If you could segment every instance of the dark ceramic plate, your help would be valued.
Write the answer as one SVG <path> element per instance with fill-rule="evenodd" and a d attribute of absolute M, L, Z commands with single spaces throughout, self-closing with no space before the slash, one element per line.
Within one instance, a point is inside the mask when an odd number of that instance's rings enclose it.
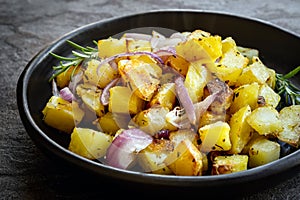
<path fill-rule="evenodd" d="M 81 157 L 67 150 L 67 146 L 69 142 L 69 137 L 58 133 L 43 123 L 41 111 L 51 95 L 51 84 L 47 81 L 53 72 L 51 67 L 59 62 L 48 54 L 54 52 L 60 55 L 70 55 L 71 48 L 65 41 L 69 39 L 84 46 L 91 45 L 93 40 L 105 38 L 130 29 L 141 27 L 160 27 L 180 31 L 192 31 L 196 29 L 201 29 L 224 37 L 229 36 L 233 37 L 238 45 L 258 49 L 262 60 L 266 65 L 281 73 L 286 73 L 300 64 L 299 58 L 300 40 L 299 36 L 289 31 L 269 23 L 260 20 L 247 18 L 226 13 L 191 10 L 165 10 L 163 11 L 155 11 L 114 18 L 92 23 L 71 32 L 58 39 L 39 52 L 28 64 L 25 68 L 19 79 L 17 87 L 17 101 L 22 121 L 29 135 L 39 148 L 47 154 L 92 173 L 96 177 L 104 177 L 114 181 L 135 184 L 144 188 L 177 189 L 199 193 L 203 191 L 223 191 L 227 193 L 235 192 L 254 191 L 286 179 L 299 171 L 300 163 L 300 150 L 269 164 L 242 172 L 226 175 L 210 176 L 184 177 L 150 174 L 116 169 Z M 296 85 L 300 86 L 299 75 L 292 80 Z"/>

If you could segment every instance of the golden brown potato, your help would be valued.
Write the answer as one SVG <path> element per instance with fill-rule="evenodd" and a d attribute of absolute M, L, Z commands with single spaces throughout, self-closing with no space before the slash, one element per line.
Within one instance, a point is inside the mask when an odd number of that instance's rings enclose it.
<path fill-rule="evenodd" d="M 46 124 L 54 128 L 67 133 L 71 133 L 76 124 L 78 124 L 82 119 L 84 115 L 84 112 L 79 108 L 78 103 L 74 101 L 71 103 L 57 96 L 52 96 L 49 100 L 45 106 L 42 111 L 43 115 L 43 119 Z"/>
<path fill-rule="evenodd" d="M 162 69 L 155 63 L 150 63 L 142 61 L 136 58 L 137 59 L 126 60 L 122 60 L 118 62 L 118 65 L 120 73 L 123 79 L 128 85 L 129 87 L 137 96 L 146 101 L 150 101 L 152 97 L 155 93 L 159 87 L 160 82 L 160 78 L 162 74 Z"/>
<path fill-rule="evenodd" d="M 231 143 L 229 134 L 230 130 L 230 127 L 228 123 L 221 121 L 217 121 L 217 122 L 201 127 L 198 131 L 201 142 L 200 149 L 202 152 L 207 153 L 213 150 L 214 151 L 227 151 L 231 149 Z"/>
<path fill-rule="evenodd" d="M 70 141 L 68 149 L 73 152 L 79 155 L 89 159 L 97 159 L 103 157 L 106 153 L 107 148 L 108 148 L 112 141 L 113 137 L 107 134 L 87 128 L 85 128 L 75 127 L 71 135 L 71 141 Z"/>
<path fill-rule="evenodd" d="M 230 138 L 232 146 L 228 153 L 233 154 L 239 154 L 251 138 L 253 131 L 252 127 L 249 125 L 246 119 L 251 113 L 251 109 L 249 105 L 246 105 L 239 110 L 235 113 L 234 113 L 230 119 L 229 126 L 230 124 Z"/>
<path fill-rule="evenodd" d="M 182 141 L 181 141 L 169 155 L 165 158 L 164 162 L 172 171 L 175 175 L 188 176 L 197 176 L 202 174 L 203 168 L 203 158 L 204 154 L 201 153 L 198 149 L 190 140 L 186 139 Z"/>
<path fill-rule="evenodd" d="M 98 56 L 101 58 L 105 58 L 110 57 L 114 55 L 127 52 L 126 41 L 126 39 L 125 38 L 119 39 L 111 38 L 110 36 L 110 38 L 98 40 Z"/>
<path fill-rule="evenodd" d="M 247 170 L 248 162 L 248 157 L 247 155 L 243 155 L 233 154 L 235 155 L 220 156 L 216 156 L 213 161 L 212 168 L 212 172 L 210 172 L 214 175 L 224 174 L 228 174 L 237 172 Z"/>
<path fill-rule="evenodd" d="M 115 86 L 110 89 L 110 95 L 108 108 L 109 112 L 115 113 L 130 114 L 136 114 L 142 110 L 145 102 L 133 93 L 131 91 L 128 87 L 122 86 Z"/>
<path fill-rule="evenodd" d="M 238 87 L 233 91 L 234 93 L 233 101 L 231 105 L 229 110 L 231 114 L 232 114 L 236 112 L 241 108 L 247 105 L 251 106 L 251 110 L 255 109 L 258 105 L 257 102 L 258 98 L 259 90 L 260 87 L 258 83 L 254 82 L 254 83 L 243 85 Z"/>
<path fill-rule="evenodd" d="M 139 163 L 145 172 L 148 172 L 158 174 L 173 174 L 169 167 L 168 168 L 164 162 L 164 161 L 168 154 L 172 152 L 173 148 L 173 145 L 170 140 L 158 139 L 157 140 L 153 140 L 153 142 L 146 148 L 139 153 Z"/>

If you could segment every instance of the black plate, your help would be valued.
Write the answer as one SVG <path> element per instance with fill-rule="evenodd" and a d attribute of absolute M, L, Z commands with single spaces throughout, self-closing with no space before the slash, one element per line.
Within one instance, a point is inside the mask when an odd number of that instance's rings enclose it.
<path fill-rule="evenodd" d="M 192 31 L 196 29 L 201 29 L 224 37 L 231 36 L 239 46 L 252 47 L 258 49 L 262 60 L 266 65 L 281 73 L 286 73 L 300 64 L 299 58 L 300 40 L 299 36 L 287 30 L 263 21 L 225 13 L 190 10 L 161 10 L 108 19 L 90 24 L 71 32 L 58 39 L 42 50 L 30 61 L 19 78 L 17 89 L 17 102 L 22 121 L 29 135 L 39 148 L 48 155 L 71 164 L 100 177 L 105 177 L 115 181 L 122 181 L 148 188 L 151 186 L 165 190 L 177 188 L 181 190 L 198 192 L 211 190 L 218 191 L 242 193 L 246 191 L 251 192 L 279 182 L 286 179 L 299 171 L 300 161 L 300 150 L 269 164 L 242 172 L 227 175 L 211 176 L 184 177 L 148 174 L 117 169 L 97 163 L 81 157 L 67 150 L 69 137 L 60 134 L 43 123 L 41 111 L 51 95 L 51 85 L 48 80 L 52 73 L 52 66 L 57 64 L 57 60 L 50 56 L 48 52 L 54 52 L 60 55 L 69 55 L 72 48 L 64 41 L 71 40 L 82 45 L 91 45 L 92 41 L 111 36 L 126 30 L 141 27 L 161 27 L 179 31 Z M 299 86 L 299 75 L 292 80 Z"/>

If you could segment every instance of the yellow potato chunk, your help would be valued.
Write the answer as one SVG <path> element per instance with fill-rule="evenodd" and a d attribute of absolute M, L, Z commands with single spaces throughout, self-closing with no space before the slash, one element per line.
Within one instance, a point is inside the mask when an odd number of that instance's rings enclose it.
<path fill-rule="evenodd" d="M 175 91 L 175 83 L 164 83 L 158 90 L 158 91 L 153 97 L 150 102 L 149 101 L 150 106 L 160 105 L 160 106 L 168 108 L 170 111 L 174 106 L 176 98 Z"/>
<path fill-rule="evenodd" d="M 174 55 L 170 56 L 167 56 L 169 57 L 165 60 L 164 64 L 171 67 L 184 76 L 186 76 L 190 63 L 191 62 L 189 62 L 184 58 L 178 55 Z"/>
<path fill-rule="evenodd" d="M 229 151 L 230 154 L 236 154 L 241 153 L 242 150 L 251 138 L 253 130 L 251 126 L 248 123 L 246 119 L 251 113 L 251 109 L 249 105 L 246 105 L 239 110 L 235 113 L 234 113 L 230 119 L 230 120 L 229 124 L 231 128 L 230 131 L 230 138 L 232 146 L 232 147 Z"/>
<path fill-rule="evenodd" d="M 212 166 L 212 174 L 215 175 L 224 174 L 228 174 L 237 172 L 247 170 L 248 162 L 248 157 L 247 155 L 243 155 L 233 154 L 235 155 L 222 156 L 218 156 L 214 158 Z"/>
<path fill-rule="evenodd" d="M 245 84 L 252 84 L 250 83 L 256 82 L 260 84 L 262 84 L 266 83 L 270 75 L 267 67 L 261 62 L 259 58 L 255 56 L 254 58 L 253 56 L 253 63 L 248 66 L 244 68 L 242 73 L 239 77 L 235 85 L 238 86 L 244 85 Z"/>
<path fill-rule="evenodd" d="M 279 117 L 282 122 L 283 128 L 283 130 L 279 132 L 278 137 L 281 140 L 293 146 L 298 148 L 300 144 L 300 105 L 292 105 L 282 109 L 279 113 Z"/>
<path fill-rule="evenodd" d="M 252 113 L 248 116 L 247 121 L 251 127 L 255 130 L 261 135 L 272 135 L 277 136 L 283 129 L 283 128 L 282 124 L 285 123 L 280 120 L 278 111 L 274 108 L 270 106 L 265 106 L 263 107 L 259 107 L 252 111 Z"/>
<path fill-rule="evenodd" d="M 193 103 L 199 102 L 202 99 L 204 91 L 204 87 L 205 87 L 208 81 L 209 73 L 205 66 L 200 62 L 195 62 L 191 63 L 188 69 L 187 74 L 185 79 L 184 84 Z"/>
<path fill-rule="evenodd" d="M 108 108 L 109 112 L 115 113 L 130 114 L 136 114 L 142 110 L 144 103 L 145 102 L 133 93 L 131 91 L 128 87 L 122 86 L 116 86 L 111 88 L 110 89 L 110 95 Z"/>
<path fill-rule="evenodd" d="M 264 85 L 263 83 L 260 87 L 258 95 L 264 98 L 265 103 L 267 106 L 271 106 L 275 108 L 276 108 L 279 103 L 281 98 L 279 94 L 274 91 L 266 82 Z"/>
<path fill-rule="evenodd" d="M 114 79 L 118 77 L 119 75 L 118 71 L 112 67 L 107 63 L 101 64 L 101 67 L 100 64 L 101 62 L 95 59 L 91 59 L 93 60 L 88 61 L 86 71 L 85 69 L 83 79 L 85 83 L 88 83 L 99 86 L 101 88 L 103 88 L 110 82 Z"/>
<path fill-rule="evenodd" d="M 169 155 L 165 158 L 164 162 L 172 171 L 175 175 L 188 176 L 195 176 L 200 175 L 202 174 L 203 166 L 203 155 L 198 149 L 190 140 L 186 139 L 182 141 L 181 141 Z"/>
<path fill-rule="evenodd" d="M 152 107 L 148 109 L 142 111 L 138 113 L 133 117 L 133 121 L 137 127 L 138 127 L 145 132 L 153 136 L 155 134 L 159 131 L 163 129 L 166 125 L 167 122 L 166 121 L 165 117 L 166 115 L 169 111 L 169 109 L 159 106 L 155 106 L 157 107 Z"/>
<path fill-rule="evenodd" d="M 258 83 L 254 82 L 254 83 L 243 85 L 238 87 L 233 90 L 234 94 L 233 102 L 232 103 L 229 110 L 231 114 L 232 114 L 236 112 L 241 108 L 247 105 L 249 105 L 253 111 L 257 106 L 257 102 L 258 98 L 259 90 L 260 87 Z"/>
<path fill-rule="evenodd" d="M 127 46 L 128 52 L 135 52 L 142 51 L 151 52 L 152 48 L 151 47 L 150 41 L 146 40 L 137 40 L 127 39 Z"/>
<path fill-rule="evenodd" d="M 112 135 L 114 135 L 120 128 L 118 124 L 115 119 L 114 114 L 110 112 L 107 112 L 104 116 L 100 117 L 98 121 L 99 129 L 103 131 L 105 133 Z"/>
<path fill-rule="evenodd" d="M 226 151 L 230 150 L 232 145 L 231 144 L 229 132 L 230 132 L 230 127 L 228 123 L 226 122 L 221 121 L 217 121 L 217 122 L 201 127 L 198 131 L 201 142 L 200 149 L 203 152 L 207 153 L 211 151 Z"/>
<path fill-rule="evenodd" d="M 113 137 L 109 135 L 102 132 L 96 131 L 92 129 L 75 127 L 71 135 L 71 141 L 70 141 L 68 149 L 73 152 L 79 155 L 89 159 L 97 159 L 103 157 L 106 153 L 107 148 L 108 148 L 112 141 Z"/>
<path fill-rule="evenodd" d="M 138 59 L 132 59 L 130 60 L 122 60 L 118 62 L 118 65 L 120 73 L 123 79 L 129 86 L 132 91 L 138 96 L 142 99 L 146 101 L 150 101 L 154 94 L 157 90 L 159 88 L 160 80 L 159 80 L 162 75 L 162 70 L 156 63 L 152 63 L 144 62 Z"/>
<path fill-rule="evenodd" d="M 75 75 L 81 71 L 83 70 L 78 66 L 79 67 L 72 66 L 69 68 L 64 72 L 60 74 L 56 77 L 56 83 L 59 88 L 63 88 L 69 85 L 69 84 L 71 80 L 72 75 Z"/>
<path fill-rule="evenodd" d="M 127 52 L 126 41 L 126 39 L 125 38 L 119 39 L 111 38 L 110 36 L 110 38 L 98 40 L 98 56 L 101 58 L 105 58 L 110 57 L 114 55 Z"/>
<path fill-rule="evenodd" d="M 155 140 L 146 148 L 139 153 L 139 163 L 142 167 L 145 172 L 149 172 L 157 174 L 173 174 L 173 173 L 170 169 L 164 162 L 165 158 L 169 155 L 168 154 L 172 152 L 173 148 L 170 140 L 164 140 L 158 139 L 160 140 Z"/>
<path fill-rule="evenodd" d="M 271 141 L 265 138 L 261 137 L 260 137 L 254 141 L 250 147 L 249 152 L 249 167 L 251 167 L 251 168 L 263 165 L 279 159 L 280 155 L 280 146 L 277 142 Z"/>
<path fill-rule="evenodd" d="M 42 112 L 44 116 L 43 117 L 44 122 L 48 125 L 56 129 L 67 133 L 71 133 L 76 124 L 78 124 L 82 119 L 84 115 L 84 112 L 79 108 L 78 104 L 74 101 L 71 103 L 57 96 L 52 96 L 49 100 L 46 105 L 43 109 Z"/>

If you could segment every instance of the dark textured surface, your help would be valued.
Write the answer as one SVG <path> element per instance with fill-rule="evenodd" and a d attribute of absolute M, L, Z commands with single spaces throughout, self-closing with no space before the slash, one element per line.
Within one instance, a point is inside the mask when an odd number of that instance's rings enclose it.
<path fill-rule="evenodd" d="M 69 166 L 65 166 L 46 157 L 33 143 L 26 132 L 20 119 L 16 102 L 16 84 L 20 74 L 29 60 L 40 50 L 50 42 L 76 28 L 95 21 L 117 16 L 156 9 L 171 8 L 179 8 L 223 11 L 257 18 L 268 21 L 294 32 L 300 35 L 300 1 L 296 0 L 277 1 L 267 0 L 263 1 L 255 0 L 250 1 L 236 0 L 221 0 L 217 1 L 205 0 L 198 1 L 194 0 L 175 0 L 171 2 L 164 0 L 131 1 L 113 0 L 109 1 L 97 0 L 84 1 L 66 0 L 43 1 L 39 0 L 0 0 L 0 44 L 1 48 L 0 61 L 0 84 L 2 96 L 0 106 L 0 199 L 89 199 L 93 198 L 102 199 L 103 195 L 109 195 L 108 191 L 98 187 L 87 175 L 74 170 Z M 244 199 L 300 199 L 300 174 L 295 174 L 294 178 L 284 181 L 280 184 L 273 187 L 248 196 L 240 197 Z M 199 194 L 198 199 L 204 194 Z"/>

